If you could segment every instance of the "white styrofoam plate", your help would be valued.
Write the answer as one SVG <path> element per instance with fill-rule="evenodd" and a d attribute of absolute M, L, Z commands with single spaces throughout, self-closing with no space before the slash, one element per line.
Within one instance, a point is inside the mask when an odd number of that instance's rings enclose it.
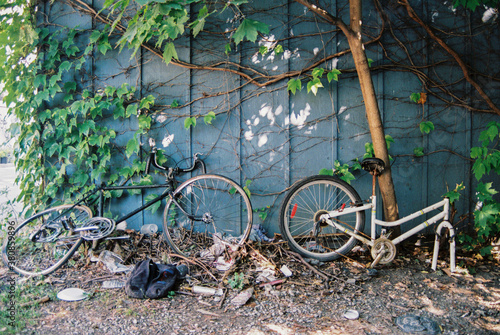
<path fill-rule="evenodd" d="M 86 292 L 78 288 L 68 288 L 61 291 L 57 294 L 57 296 L 60 300 L 69 301 L 76 301 L 81 300 L 86 298 L 87 296 Z"/>

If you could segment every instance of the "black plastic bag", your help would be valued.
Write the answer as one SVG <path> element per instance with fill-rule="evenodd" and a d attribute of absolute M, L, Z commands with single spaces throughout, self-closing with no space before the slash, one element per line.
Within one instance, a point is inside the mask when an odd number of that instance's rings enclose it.
<path fill-rule="evenodd" d="M 147 259 L 136 264 L 129 277 L 126 283 L 125 288 L 127 295 L 134 298 L 143 299 L 147 298 L 154 299 L 158 299 L 167 296 L 168 292 L 172 290 L 180 274 L 175 265 L 156 264 L 151 259 Z"/>

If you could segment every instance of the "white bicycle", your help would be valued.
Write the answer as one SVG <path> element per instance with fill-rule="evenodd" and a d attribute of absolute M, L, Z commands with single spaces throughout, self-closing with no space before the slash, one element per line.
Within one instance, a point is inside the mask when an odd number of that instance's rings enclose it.
<path fill-rule="evenodd" d="M 455 272 L 455 251 L 454 230 L 449 221 L 449 199 L 445 198 L 441 201 L 396 221 L 390 222 L 377 219 L 376 214 L 376 205 L 377 201 L 375 193 L 376 177 L 382 173 L 385 167 L 384 162 L 377 158 L 368 158 L 362 161 L 362 168 L 372 174 L 373 178 L 372 193 L 370 200 L 362 201 L 355 189 L 345 182 L 336 177 L 320 175 L 306 178 L 301 180 L 294 185 L 286 196 L 281 206 L 280 213 L 280 230 L 284 239 L 288 242 L 290 248 L 303 256 L 324 261 L 330 261 L 346 255 L 360 241 L 370 247 L 373 259 L 372 268 L 378 264 L 386 264 L 392 262 L 396 255 L 396 245 L 419 232 L 429 226 L 441 221 L 436 230 L 432 268 L 436 270 L 439 247 L 439 240 L 442 228 L 448 228 L 450 232 L 450 271 Z M 381 236 L 376 236 L 377 226 L 388 227 L 394 227 L 436 210 L 439 212 L 398 237 L 391 240 L 385 232 L 387 228 L 382 228 Z M 367 209 L 371 209 L 371 236 L 364 234 L 365 213 Z"/>

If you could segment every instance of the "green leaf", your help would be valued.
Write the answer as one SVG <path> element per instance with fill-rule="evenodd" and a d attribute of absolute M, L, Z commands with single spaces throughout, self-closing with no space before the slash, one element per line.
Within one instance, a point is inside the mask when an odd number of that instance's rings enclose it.
<path fill-rule="evenodd" d="M 177 108 L 179 105 L 179 101 L 178 103 L 177 99 L 174 99 L 171 104 L 170 107 L 173 108 Z"/>
<path fill-rule="evenodd" d="M 298 77 L 297 79 L 290 79 L 287 84 L 288 88 L 287 87 L 287 91 L 290 91 L 295 95 L 297 88 L 300 92 L 302 85 L 301 81 Z"/>
<path fill-rule="evenodd" d="M 144 130 L 148 130 L 151 128 L 151 124 L 152 120 L 150 116 L 146 115 L 140 115 L 138 118 L 138 123 L 139 129 Z"/>
<path fill-rule="evenodd" d="M 422 147 L 418 147 L 413 150 L 415 156 L 418 157 L 422 157 L 424 154 L 424 148 Z"/>
<path fill-rule="evenodd" d="M 460 184 L 456 184 L 456 188 L 444 194 L 443 197 L 449 198 L 450 202 L 450 204 L 452 204 L 459 199 L 461 195 L 460 192 L 461 191 L 465 189 L 465 186 L 463 186 L 463 182 Z"/>
<path fill-rule="evenodd" d="M 499 192 L 492 187 L 493 183 L 492 182 L 488 183 L 483 183 L 479 182 L 477 188 L 477 192 L 478 200 L 482 202 L 494 201 L 493 200 L 493 196 Z"/>
<path fill-rule="evenodd" d="M 160 199 L 159 201 L 156 202 L 149 207 L 147 208 L 154 214 L 159 209 L 162 203 Z M 156 194 L 151 194 L 145 197 L 146 204 L 147 203 L 155 199 L 155 198 L 159 196 Z"/>
<path fill-rule="evenodd" d="M 410 96 L 410 100 L 414 102 L 414 103 L 418 103 L 418 100 L 419 102 L 421 96 L 420 93 L 412 93 Z"/>
<path fill-rule="evenodd" d="M 324 168 L 319 171 L 319 175 L 324 175 L 333 176 L 334 174 L 334 170 L 332 169 L 328 169 Z"/>
<path fill-rule="evenodd" d="M 77 86 L 76 82 L 66 82 L 64 85 L 64 90 L 67 92 L 72 92 L 76 91 Z"/>
<path fill-rule="evenodd" d="M 139 109 L 144 109 L 142 108 L 149 109 L 151 105 L 154 105 L 155 97 L 152 95 L 148 95 L 148 96 L 142 99 L 139 105 Z"/>
<path fill-rule="evenodd" d="M 374 61 L 371 59 L 369 58 L 367 59 L 369 67 L 371 67 L 371 66 Z"/>
<path fill-rule="evenodd" d="M 100 30 L 94 30 L 91 34 L 89 38 L 90 43 L 96 43 L 99 39 L 101 37 L 102 33 Z"/>
<path fill-rule="evenodd" d="M 255 42 L 257 38 L 259 32 L 265 34 L 269 33 L 269 26 L 266 24 L 255 20 L 249 19 L 244 19 L 232 37 L 234 40 L 236 45 L 243 41 L 244 38 L 252 42 Z"/>
<path fill-rule="evenodd" d="M 487 169 L 485 164 L 484 164 L 482 160 L 479 159 L 475 161 L 473 165 L 472 170 L 476 178 L 476 180 L 480 180 L 481 179 L 483 175 L 487 173 Z"/>
<path fill-rule="evenodd" d="M 134 137 L 127 142 L 126 149 L 126 153 L 127 157 L 131 157 L 134 153 L 138 153 L 139 151 L 139 142 L 136 137 L 135 135 Z"/>
<path fill-rule="evenodd" d="M 324 87 L 319 78 L 315 78 L 307 83 L 307 91 L 308 93 L 312 91 L 313 94 L 316 95 L 319 88 Z"/>
<path fill-rule="evenodd" d="M 168 42 L 170 43 L 167 43 L 164 49 L 163 56 L 164 60 L 167 65 L 171 62 L 172 58 L 178 59 L 178 56 L 174 45 L 172 42 Z"/>
<path fill-rule="evenodd" d="M 279 44 L 277 45 L 276 45 L 273 51 L 274 51 L 276 55 L 278 55 L 284 52 L 283 46 Z"/>
<path fill-rule="evenodd" d="M 184 127 L 185 129 L 189 129 L 191 126 L 195 127 L 196 125 L 196 118 L 194 117 L 187 117 L 184 122 Z"/>
<path fill-rule="evenodd" d="M 264 55 L 268 53 L 268 48 L 265 46 L 261 46 L 259 49 L 259 53 L 264 56 Z"/>
<path fill-rule="evenodd" d="M 394 140 L 391 135 L 385 135 L 385 139 L 387 148 L 390 149 L 390 144 L 395 142 L 394 141 Z"/>
<path fill-rule="evenodd" d="M 71 67 L 71 63 L 69 61 L 65 61 L 60 64 L 59 69 L 61 71 L 68 71 Z"/>
<path fill-rule="evenodd" d="M 492 254 L 493 246 L 489 245 L 491 246 L 487 246 L 480 249 L 480 253 L 482 257 L 487 256 Z"/>
<path fill-rule="evenodd" d="M 324 73 L 325 70 L 322 68 L 314 68 L 312 72 L 313 79 L 314 78 L 321 78 Z"/>
<path fill-rule="evenodd" d="M 225 45 L 225 54 L 228 55 L 231 51 L 231 45 L 232 44 L 228 43 Z"/>
<path fill-rule="evenodd" d="M 112 48 L 109 42 L 105 41 L 106 42 L 99 43 L 97 47 L 100 52 L 104 55 L 105 55 L 107 51 L 112 49 Z"/>
<path fill-rule="evenodd" d="M 425 122 L 421 122 L 419 126 L 422 134 L 428 134 L 432 131 L 434 130 L 434 124 L 430 121 L 423 121 Z"/>
<path fill-rule="evenodd" d="M 341 71 L 337 69 L 333 69 L 332 71 L 328 72 L 327 77 L 329 83 L 333 80 L 338 81 L 338 75 L 341 74 Z"/>
<path fill-rule="evenodd" d="M 212 124 L 212 122 L 215 118 L 216 116 L 214 112 L 212 111 L 211 111 L 206 115 L 204 116 L 204 120 L 205 124 Z"/>
<path fill-rule="evenodd" d="M 137 115 L 138 108 L 137 104 L 131 104 L 127 106 L 125 114 L 125 117 L 128 118 L 132 115 Z"/>

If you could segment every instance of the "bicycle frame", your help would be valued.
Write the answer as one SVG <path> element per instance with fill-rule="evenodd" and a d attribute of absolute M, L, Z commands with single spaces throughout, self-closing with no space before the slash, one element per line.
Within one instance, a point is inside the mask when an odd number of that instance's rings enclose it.
<path fill-rule="evenodd" d="M 174 181 L 174 177 L 183 173 L 193 172 L 199 164 L 203 175 L 206 173 L 206 167 L 204 161 L 198 158 L 199 153 L 194 155 L 192 166 L 185 168 L 166 168 L 158 164 L 156 157 L 156 148 L 154 148 L 148 158 L 146 165 L 146 174 L 149 173 L 151 165 L 156 168 L 163 171 L 168 171 L 167 176 L 167 182 L 162 184 L 140 185 L 106 186 L 103 184 L 93 191 L 90 192 L 68 209 L 69 210 L 83 203 L 86 203 L 87 199 L 98 193 L 97 217 L 103 217 L 104 207 L 104 191 L 123 190 L 128 190 L 133 189 L 137 190 L 161 188 L 165 188 L 165 191 L 160 195 L 145 204 L 126 214 L 114 222 L 118 224 L 126 220 L 151 206 L 155 203 L 164 199 L 171 195 L 175 189 Z M 174 199 L 174 204 L 187 216 L 191 219 L 200 221 L 201 219 L 194 218 L 183 210 Z M 80 231 L 96 227 L 87 227 L 84 229 L 79 229 Z M 54 220 L 57 220 L 65 214 L 61 212 L 61 215 Z M 66 229 L 72 229 L 75 227 L 63 227 Z"/>
<path fill-rule="evenodd" d="M 410 221 L 442 207 L 442 211 L 431 218 L 426 220 L 407 232 L 390 241 L 396 245 L 427 227 L 439 221 L 439 220 L 448 221 L 449 217 L 449 199 L 446 198 L 441 201 L 400 219 L 392 222 L 383 221 L 376 218 L 376 196 L 374 195 L 370 197 L 371 201 L 368 204 L 356 207 L 351 207 L 339 210 L 335 210 L 321 216 L 321 218 L 337 229 L 339 229 L 353 237 L 368 245 L 373 246 L 376 236 L 376 225 L 386 227 L 394 227 Z M 360 235 L 356 232 L 342 226 L 338 223 L 330 219 L 346 214 L 353 213 L 367 210 L 371 208 L 371 239 L 368 239 Z"/>
<path fill-rule="evenodd" d="M 450 264 L 451 272 L 455 272 L 455 251 L 454 230 L 453 226 L 449 223 L 449 213 L 450 203 L 448 198 L 444 198 L 443 200 L 398 220 L 391 222 L 380 220 L 376 218 L 376 203 L 377 199 L 375 195 L 372 195 L 368 204 L 353 207 L 343 208 L 321 215 L 319 222 L 323 221 L 337 229 L 353 237 L 371 247 L 374 247 L 376 240 L 376 226 L 389 227 L 394 227 L 410 221 L 433 211 L 441 209 L 439 213 L 424 221 L 407 232 L 389 241 L 396 245 L 426 228 L 441 220 L 443 221 L 437 226 L 433 252 L 432 269 L 436 271 L 437 263 L 437 258 L 439 251 L 439 239 L 442 228 L 447 228 L 451 230 L 450 241 Z M 370 239 L 361 236 L 358 231 L 349 229 L 340 225 L 339 220 L 335 220 L 335 218 L 345 214 L 360 212 L 371 209 L 371 234 Z M 377 260 L 373 263 L 376 264 Z"/>

